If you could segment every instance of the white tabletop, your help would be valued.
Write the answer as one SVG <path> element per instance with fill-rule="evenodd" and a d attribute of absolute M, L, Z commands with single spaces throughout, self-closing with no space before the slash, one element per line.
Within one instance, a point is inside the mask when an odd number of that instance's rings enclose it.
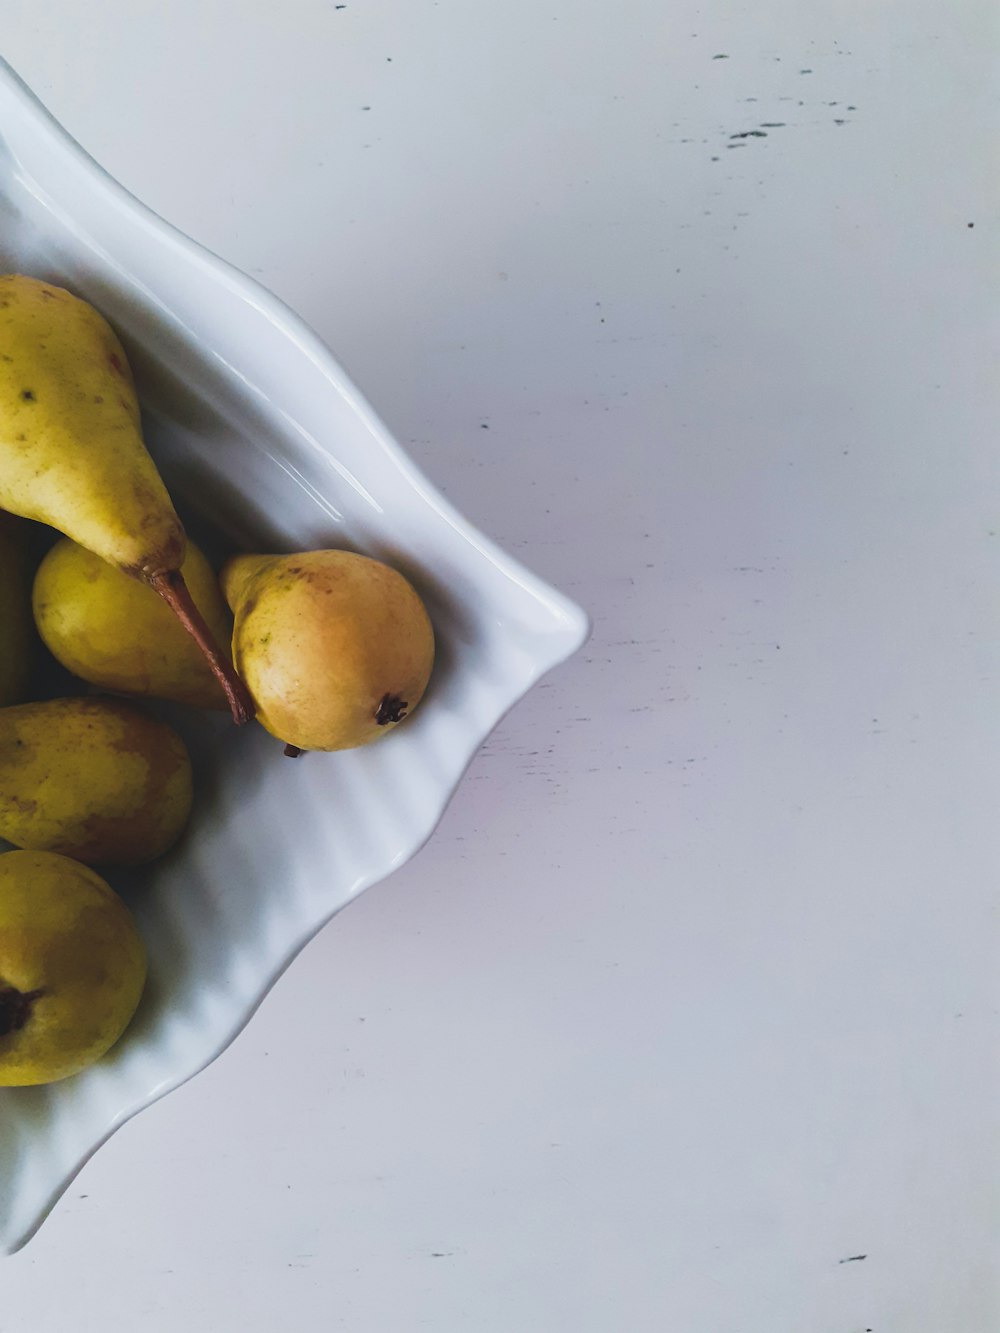
<path fill-rule="evenodd" d="M 475 762 L 433 840 L 413 862 L 341 914 L 291 967 L 234 1046 L 207 1071 L 127 1125 L 91 1162 L 30 1245 L 0 1265 L 1 1333 L 274 1333 L 274 1329 L 404 1333 L 994 1333 L 999 1326 L 996 807 L 998 803 L 996 310 L 995 17 L 985 0 L 698 3 L 483 0 L 173 0 L 170 5 L 6 0 L 1 52 L 84 147 L 146 203 L 277 292 L 315 326 L 413 457 L 472 520 L 590 611 L 593 640 L 507 717 Z"/>

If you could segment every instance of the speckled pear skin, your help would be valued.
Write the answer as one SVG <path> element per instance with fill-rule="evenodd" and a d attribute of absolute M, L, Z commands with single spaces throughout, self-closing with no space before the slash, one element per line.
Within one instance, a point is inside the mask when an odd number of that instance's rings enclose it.
<path fill-rule="evenodd" d="M 133 579 L 66 537 L 52 547 L 38 566 L 33 585 L 33 615 L 39 634 L 53 656 L 76 676 L 105 690 L 167 699 L 197 707 L 226 710 L 226 696 L 200 651 L 160 597 L 151 588 Z M 196 545 L 189 541 L 182 572 L 193 599 L 221 648 L 228 645 L 232 622 L 211 566 Z"/>
<path fill-rule="evenodd" d="M 110 325 L 96 309 L 61 287 L 20 274 L 0 275 L 0 508 L 51 525 L 112 564 L 140 577 L 180 568 L 186 537 L 165 487 L 142 439 L 138 400 L 124 350 Z"/>
<path fill-rule="evenodd" d="M 181 573 L 187 537 L 143 440 L 137 396 L 123 348 L 102 314 L 64 289 L 22 274 L 0 275 L 0 508 L 53 526 L 112 565 L 154 587 L 196 642 L 226 694 L 234 721 L 244 723 L 253 716 L 252 701 L 192 600 Z"/>
<path fill-rule="evenodd" d="M 220 574 L 223 592 L 234 614 L 233 661 L 253 695 L 260 723 L 294 750 L 341 750 L 366 745 L 386 735 L 413 712 L 423 697 L 434 662 L 434 632 L 422 600 L 403 574 L 381 562 L 346 550 L 322 550 L 282 556 L 240 555 L 230 560 Z"/>
<path fill-rule="evenodd" d="M 192 802 L 191 762 L 181 738 L 169 727 L 121 700 L 90 697 L 53 700 L 0 709 L 0 836 L 21 848 L 56 852 L 96 866 L 135 866 L 161 856 L 177 839 L 188 821 Z"/>
<path fill-rule="evenodd" d="M 135 1012 L 146 982 L 146 957 L 143 941 L 125 904 L 94 871 L 69 858 L 46 852 L 15 851 L 0 855 L 0 1086 L 28 1086 L 58 1081 L 80 1072 L 107 1053 L 121 1036 Z"/>

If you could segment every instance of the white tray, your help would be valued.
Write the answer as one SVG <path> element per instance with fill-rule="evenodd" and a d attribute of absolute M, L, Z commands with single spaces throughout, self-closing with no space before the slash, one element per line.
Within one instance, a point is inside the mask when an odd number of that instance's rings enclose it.
<path fill-rule="evenodd" d="M 473 754 L 498 721 L 541 675 L 571 655 L 587 637 L 583 612 L 472 528 L 413 466 L 316 336 L 271 294 L 171 228 L 110 179 L 59 127 L 10 69 L 0 60 L 0 271 L 27 272 L 68 286 L 100 308 L 118 328 L 136 373 L 150 447 L 192 533 L 216 556 L 228 548 L 291 550 L 343 544 L 389 560 L 406 571 L 424 594 L 435 623 L 440 654 L 429 695 L 406 725 L 366 750 L 285 760 L 278 744 L 257 726 L 237 731 L 223 717 L 171 711 L 195 754 L 198 792 L 192 827 L 176 851 L 140 876 L 111 878 L 135 909 L 149 949 L 151 980 L 135 1022 L 114 1052 L 90 1071 L 46 1088 L 0 1090 L 0 1252 L 13 1252 L 29 1238 L 89 1155 L 125 1120 L 203 1068 L 233 1040 L 278 975 L 315 932 L 356 895 L 408 860 L 431 834 Z"/>

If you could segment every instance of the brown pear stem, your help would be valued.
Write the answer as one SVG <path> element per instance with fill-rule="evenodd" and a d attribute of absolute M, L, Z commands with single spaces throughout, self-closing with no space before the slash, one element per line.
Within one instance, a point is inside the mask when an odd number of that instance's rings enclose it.
<path fill-rule="evenodd" d="M 303 752 L 301 748 L 289 743 L 285 745 L 283 753 L 285 757 L 296 758 L 300 756 Z"/>
<path fill-rule="evenodd" d="M 256 710 L 248 689 L 219 649 L 212 633 L 194 602 L 179 570 L 166 570 L 146 576 L 148 582 L 169 606 L 184 628 L 194 639 L 226 695 L 234 722 L 241 725 L 253 719 Z"/>

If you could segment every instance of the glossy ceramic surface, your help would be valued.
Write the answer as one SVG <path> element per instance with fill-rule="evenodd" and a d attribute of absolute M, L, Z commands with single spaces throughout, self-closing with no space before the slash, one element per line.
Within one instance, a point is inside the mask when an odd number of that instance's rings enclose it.
<path fill-rule="evenodd" d="M 66 285 L 98 306 L 118 328 L 136 372 L 150 446 L 193 534 L 217 557 L 237 548 L 287 550 L 343 544 L 389 560 L 413 578 L 431 608 L 440 654 L 428 697 L 407 725 L 370 749 L 291 762 L 259 727 L 237 732 L 222 718 L 171 712 L 195 754 L 199 795 L 191 831 L 177 850 L 142 876 L 112 879 L 136 912 L 150 951 L 150 984 L 133 1028 L 113 1054 L 90 1071 L 51 1088 L 0 1090 L 0 1250 L 13 1251 L 29 1237 L 87 1157 L 126 1119 L 204 1067 L 233 1039 L 277 976 L 309 938 L 354 896 L 404 863 L 431 834 L 473 753 L 504 713 L 547 671 L 578 649 L 588 633 L 584 613 L 471 528 L 414 468 L 317 338 L 276 298 L 169 227 L 118 186 L 61 130 L 12 72 L 0 61 L 0 270 L 29 272 Z"/>

